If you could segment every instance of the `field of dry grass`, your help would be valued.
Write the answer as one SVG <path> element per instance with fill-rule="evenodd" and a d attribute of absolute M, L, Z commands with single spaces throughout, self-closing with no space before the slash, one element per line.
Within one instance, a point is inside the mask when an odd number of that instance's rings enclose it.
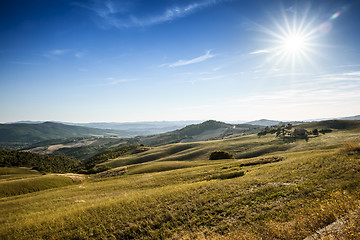
<path fill-rule="evenodd" d="M 90 178 L 64 186 L 13 196 L 4 196 L 0 198 L 0 238 L 5 239 L 303 239 L 309 236 L 328 239 L 332 236 L 342 239 L 359 239 L 360 155 L 358 148 L 360 141 L 359 128 L 347 130 L 337 130 L 305 142 L 284 143 L 270 135 L 259 138 L 253 135 L 224 140 L 195 143 L 175 144 L 157 147 L 145 152 L 109 160 L 103 164 L 114 167 L 127 166 L 125 172 L 113 177 Z M 235 159 L 219 160 L 208 160 L 210 152 L 216 150 L 225 150 L 234 154 Z M 334 232 L 328 231 L 316 235 L 315 232 L 339 220 L 345 224 Z M 31 182 L 31 178 L 24 177 L 24 182 Z M 8 182 L 20 180 L 9 178 Z"/>

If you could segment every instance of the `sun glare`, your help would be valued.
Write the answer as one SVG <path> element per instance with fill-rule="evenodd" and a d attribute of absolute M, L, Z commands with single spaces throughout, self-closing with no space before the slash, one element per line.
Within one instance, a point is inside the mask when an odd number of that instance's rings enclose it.
<path fill-rule="evenodd" d="M 316 18 L 309 19 L 309 9 L 305 9 L 305 13 L 301 14 L 298 12 L 294 13 L 283 11 L 283 19 L 272 17 L 272 23 L 270 27 L 264 27 L 260 28 L 269 36 L 264 40 L 270 43 L 268 47 L 264 50 L 269 54 L 266 59 L 266 63 L 273 65 L 271 69 L 283 69 L 286 71 L 290 71 L 295 72 L 313 67 L 317 68 L 317 65 L 315 61 L 315 56 L 320 54 L 318 50 L 320 46 L 316 41 L 319 36 L 319 27 Z"/>
<path fill-rule="evenodd" d="M 284 51 L 290 54 L 298 54 L 305 50 L 306 40 L 304 37 L 298 34 L 297 35 L 293 34 L 295 35 L 291 35 L 284 39 L 283 45 Z"/>

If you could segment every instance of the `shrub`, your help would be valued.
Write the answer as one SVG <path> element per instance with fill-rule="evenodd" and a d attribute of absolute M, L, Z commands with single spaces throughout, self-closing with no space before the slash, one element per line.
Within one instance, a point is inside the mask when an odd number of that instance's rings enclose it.
<path fill-rule="evenodd" d="M 215 151 L 211 153 L 209 159 L 210 160 L 229 159 L 233 159 L 235 157 L 232 154 L 226 151 Z"/>
<path fill-rule="evenodd" d="M 333 132 L 332 131 L 331 129 L 330 129 L 322 129 L 317 132 L 324 134 Z"/>

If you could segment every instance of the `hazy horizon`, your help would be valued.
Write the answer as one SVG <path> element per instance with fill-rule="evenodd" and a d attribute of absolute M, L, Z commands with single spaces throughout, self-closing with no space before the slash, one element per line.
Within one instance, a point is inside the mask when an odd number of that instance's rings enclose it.
<path fill-rule="evenodd" d="M 0 123 L 22 121 L 55 121 L 81 123 L 108 122 L 190 121 L 185 119 L 195 119 L 227 121 L 252 121 L 262 119 L 297 121 L 354 116 L 360 113 L 360 17 L 360 2 L 355 0 L 311 1 L 254 0 L 250 1 L 228 0 L 174 0 L 170 1 L 92 0 L 51 1 L 39 0 L 31 1 L 16 0 L 1 2 L 0 49 Z"/>
<path fill-rule="evenodd" d="M 57 120 L 22 120 L 6 122 L 0 122 L 0 124 L 16 123 L 21 122 L 52 122 L 67 123 L 72 124 L 70 123 L 79 124 L 102 124 L 100 123 L 109 124 L 125 124 L 130 123 L 128 124 L 143 123 L 156 123 L 167 122 L 171 123 L 182 122 L 204 122 L 209 120 L 222 121 L 220 122 L 231 123 L 246 123 L 256 121 L 264 120 L 275 121 L 288 122 L 305 121 L 303 122 L 310 121 L 314 121 L 334 119 L 338 119 L 350 117 L 360 116 L 359 114 L 355 114 L 357 115 L 347 116 L 329 117 L 325 117 L 313 119 L 277 119 L 261 118 L 257 119 L 241 120 L 237 120 L 215 119 L 199 119 L 177 120 L 159 120 L 137 121 L 130 121 L 118 122 L 110 121 L 84 122 L 59 121 Z"/>

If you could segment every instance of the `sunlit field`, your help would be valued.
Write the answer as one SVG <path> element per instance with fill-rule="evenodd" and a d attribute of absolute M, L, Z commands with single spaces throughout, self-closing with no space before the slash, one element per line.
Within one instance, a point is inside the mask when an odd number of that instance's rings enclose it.
<path fill-rule="evenodd" d="M 285 143 L 270 136 L 260 137 L 253 135 L 233 139 L 193 144 L 194 150 L 204 149 L 204 155 L 179 161 L 169 159 L 172 155 L 176 156 L 180 153 L 169 153 L 169 148 L 177 147 L 183 144 L 178 144 L 154 148 L 146 153 L 151 156 L 156 152 L 164 151 L 162 158 L 128 165 L 126 173 L 113 177 L 98 177 L 90 175 L 80 181 L 71 180 L 72 184 L 54 186 L 50 189 L 37 189 L 32 192 L 21 192 L 19 181 L 39 186 L 43 177 L 53 178 L 51 174 L 27 176 L 24 170 L 2 169 L 2 176 L 18 175 L 17 179 L 3 176 L 0 184 L 4 185 L 13 183 L 13 188 L 19 188 L 18 193 L 3 193 L 1 200 L 1 235 L 3 239 L 57 239 L 61 238 L 84 239 L 224 239 L 302 239 L 313 234 L 318 230 L 340 219 L 345 223 L 334 232 L 329 231 L 325 234 L 344 239 L 359 239 L 358 217 L 359 205 L 360 155 L 359 150 L 360 138 L 358 133 L 359 128 L 347 130 L 337 130 L 307 141 L 299 140 L 293 143 Z M 250 144 L 256 148 L 272 146 L 272 151 L 261 152 L 258 156 L 238 159 L 210 160 L 206 151 L 227 149 L 238 157 Z M 143 158 L 144 152 L 133 156 L 133 160 Z M 113 165 L 122 159 L 115 159 L 104 163 Z M 281 146 L 286 145 L 288 149 L 273 148 L 277 144 Z M 130 157 L 124 157 L 128 162 Z"/>

